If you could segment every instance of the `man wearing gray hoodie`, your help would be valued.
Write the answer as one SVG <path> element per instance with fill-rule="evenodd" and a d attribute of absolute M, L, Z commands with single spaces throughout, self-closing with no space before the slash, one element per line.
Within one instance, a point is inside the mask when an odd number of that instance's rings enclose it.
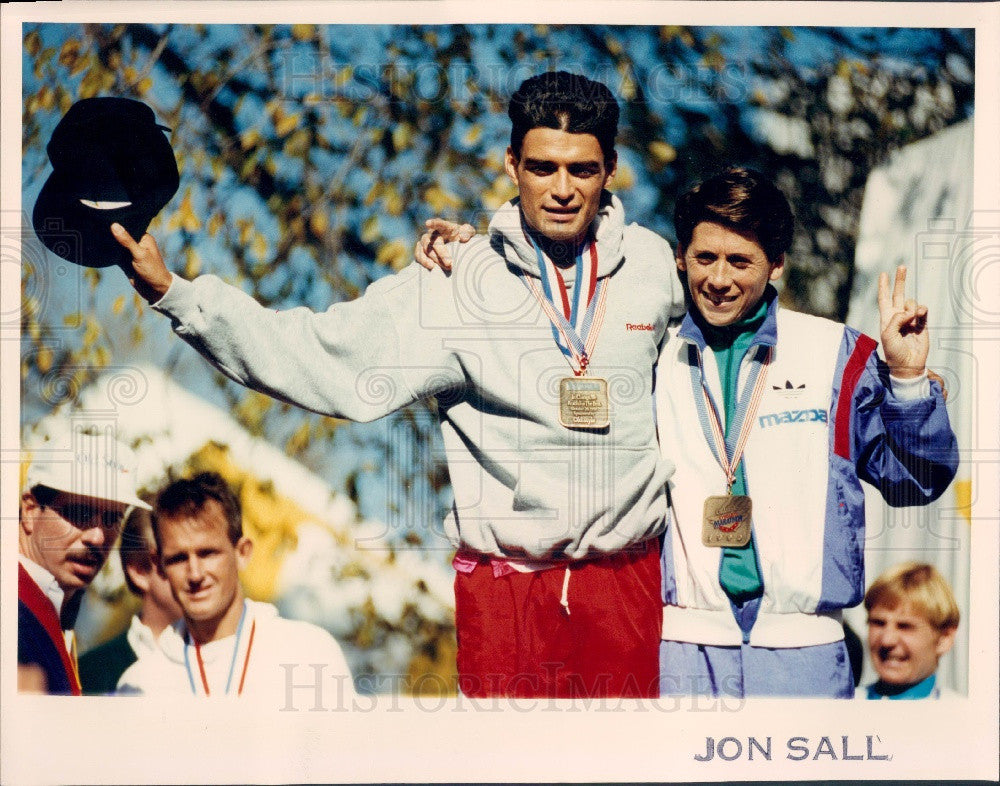
<path fill-rule="evenodd" d="M 667 509 L 666 483 L 673 466 L 658 454 L 652 407 L 652 371 L 669 317 L 683 314 L 683 298 L 668 243 L 647 229 L 626 223 L 621 202 L 604 189 L 615 173 L 618 107 L 607 86 L 564 71 L 529 78 L 510 99 L 512 133 L 504 164 L 520 195 L 495 213 L 487 234 L 461 247 L 450 271 L 424 269 L 416 264 L 372 284 L 361 298 L 315 313 L 302 307 L 275 313 L 210 274 L 188 282 L 168 272 L 151 235 L 137 242 L 117 225 L 111 231 L 135 258 L 126 273 L 141 295 L 172 320 L 174 331 L 234 381 L 317 413 L 369 422 L 430 395 L 436 398 L 455 502 L 443 526 L 455 549 L 459 687 L 467 696 L 657 696 L 661 611 L 658 537 L 664 529 Z"/>

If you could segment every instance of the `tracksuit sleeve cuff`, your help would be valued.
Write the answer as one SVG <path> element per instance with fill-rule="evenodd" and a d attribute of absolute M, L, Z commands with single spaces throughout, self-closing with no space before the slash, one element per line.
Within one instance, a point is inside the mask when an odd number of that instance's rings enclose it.
<path fill-rule="evenodd" d="M 931 393 L 929 378 L 925 369 L 923 374 L 917 377 L 904 379 L 890 375 L 890 378 L 893 397 L 899 401 L 911 401 L 929 397 Z"/>

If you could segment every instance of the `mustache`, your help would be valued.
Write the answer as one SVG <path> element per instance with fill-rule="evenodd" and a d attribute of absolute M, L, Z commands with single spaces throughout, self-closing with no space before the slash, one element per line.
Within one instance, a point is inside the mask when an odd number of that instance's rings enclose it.
<path fill-rule="evenodd" d="M 98 567 L 102 566 L 106 558 L 106 554 L 101 550 L 93 547 L 86 546 L 73 549 L 66 553 L 66 560 L 94 565 Z"/>

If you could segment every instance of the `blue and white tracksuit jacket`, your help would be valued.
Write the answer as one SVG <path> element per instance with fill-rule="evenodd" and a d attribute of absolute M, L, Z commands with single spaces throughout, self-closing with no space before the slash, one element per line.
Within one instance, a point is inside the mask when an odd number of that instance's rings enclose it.
<path fill-rule="evenodd" d="M 701 543 L 704 498 L 727 493 L 725 475 L 709 447 L 700 424 L 694 393 L 701 381 L 693 351 L 701 354 L 707 385 L 719 411 L 723 412 L 719 372 L 712 352 L 690 314 L 669 336 L 658 361 L 656 404 L 661 451 L 676 458 L 676 471 L 669 483 L 671 519 L 664 546 L 664 639 L 704 645 L 786 648 L 825 644 L 843 639 L 840 610 L 860 603 L 865 589 L 863 558 L 865 514 L 861 478 L 877 486 L 890 506 L 927 504 L 943 494 L 957 469 L 957 448 L 938 383 L 930 382 L 930 394 L 904 401 L 891 393 L 886 365 L 876 357 L 874 340 L 839 323 L 778 308 L 775 298 L 740 367 L 738 401 L 751 365 L 761 361 L 766 346 L 775 347 L 762 398 L 742 461 L 753 508 L 753 533 L 764 590 L 756 620 L 746 635 L 737 622 L 730 601 L 719 583 L 720 550 Z"/>

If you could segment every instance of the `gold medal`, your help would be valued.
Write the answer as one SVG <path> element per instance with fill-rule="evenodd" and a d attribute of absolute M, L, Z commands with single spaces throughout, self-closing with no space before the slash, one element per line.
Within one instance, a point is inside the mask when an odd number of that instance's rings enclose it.
<path fill-rule="evenodd" d="M 751 533 L 752 509 L 751 497 L 743 495 L 721 495 L 708 497 L 705 501 L 702 538 L 704 546 L 717 547 L 743 547 L 750 541 Z"/>
<path fill-rule="evenodd" d="M 606 379 L 595 377 L 567 377 L 560 380 L 559 413 L 559 421 L 563 427 L 597 429 L 606 428 L 610 425 L 608 388 Z"/>

